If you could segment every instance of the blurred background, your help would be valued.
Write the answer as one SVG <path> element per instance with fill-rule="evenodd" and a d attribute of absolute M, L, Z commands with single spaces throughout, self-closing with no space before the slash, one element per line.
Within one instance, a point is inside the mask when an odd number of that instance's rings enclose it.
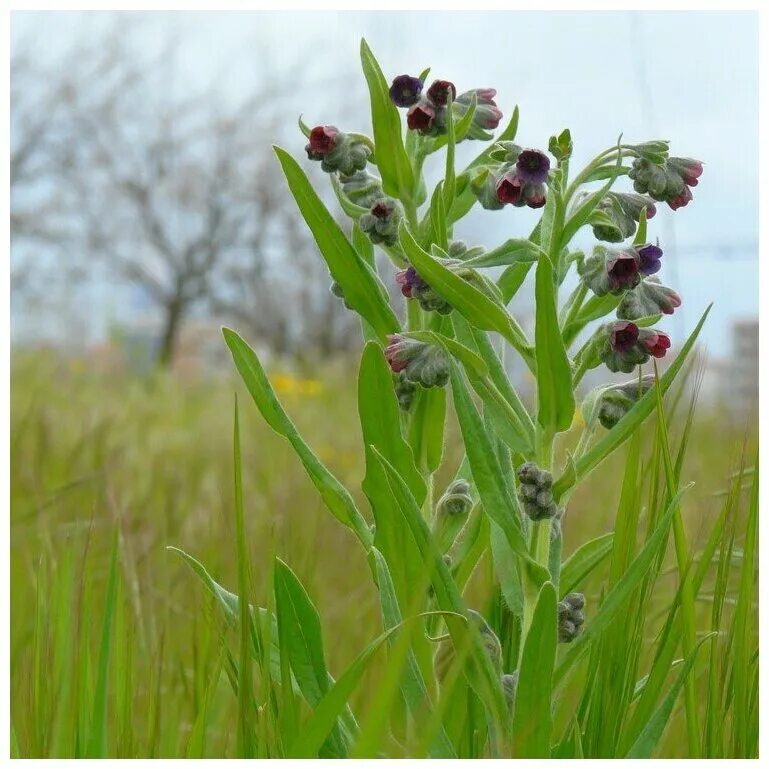
<path fill-rule="evenodd" d="M 318 604 L 330 639 L 354 604 L 360 613 L 328 650 L 330 669 L 339 670 L 376 633 L 379 613 L 363 560 L 348 534 L 331 519 L 289 448 L 261 422 L 236 379 L 219 329 L 223 323 L 236 328 L 264 356 L 275 389 L 310 445 L 359 500 L 363 463 L 354 397 L 360 324 L 329 291 L 330 278 L 282 178 L 270 145 L 279 143 L 297 157 L 345 228 L 323 173 L 307 160 L 297 118 L 370 134 L 369 100 L 357 57 L 360 37 L 365 35 L 388 78 L 426 68 L 459 88 L 495 87 L 505 119 L 520 105 L 519 142 L 545 149 L 549 135 L 570 128 L 579 166 L 623 136 L 627 141 L 669 138 L 674 154 L 702 159 L 706 168 L 691 204 L 675 213 L 661 204 L 649 230 L 664 248 L 664 280 L 682 294 L 683 305 L 663 326 L 680 345 L 710 301 L 716 303 L 703 331 L 692 379 L 699 386 L 698 415 L 684 476 L 698 483 L 685 505 L 692 543 L 718 509 L 730 474 L 752 453 L 758 392 L 757 24 L 751 13 L 384 13 L 175 13 L 15 12 L 11 52 L 12 615 L 13 739 L 22 755 L 74 755 L 93 691 L 96 648 L 113 530 L 121 534 L 121 672 L 109 710 L 119 727 L 111 733 L 110 751 L 120 755 L 226 755 L 233 750 L 233 704 L 225 682 L 210 692 L 219 653 L 214 607 L 166 545 L 179 545 L 194 554 L 230 589 L 235 584 L 231 447 L 233 390 L 241 392 L 247 520 L 254 563 L 267 563 L 276 552 L 293 566 Z M 579 531 L 566 530 L 566 548 L 611 529 L 622 459 L 618 456 L 595 485 L 570 502 Z M 474 208 L 456 236 L 487 247 L 529 232 L 537 213 L 524 208 L 490 212 Z M 458 463 L 451 423 L 440 490 Z M 513 306 L 524 327 L 532 328 L 532 308 L 523 297 Z M 254 574 L 259 601 L 269 592 L 267 569 Z M 210 725 L 203 743 L 193 737 L 202 707 Z M 479 150 L 475 142 L 458 146 L 459 167 Z M 511 375 L 526 394 L 528 382 L 511 362 Z M 393 291 L 392 268 L 381 262 L 382 277 Z M 598 369 L 585 388 L 607 379 Z M 429 187 L 443 160 L 427 170 Z"/>

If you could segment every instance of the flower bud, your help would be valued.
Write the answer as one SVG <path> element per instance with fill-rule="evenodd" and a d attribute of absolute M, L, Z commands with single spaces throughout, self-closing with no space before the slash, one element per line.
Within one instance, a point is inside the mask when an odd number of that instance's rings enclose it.
<path fill-rule="evenodd" d="M 597 417 L 602 426 L 607 429 L 613 428 L 630 410 L 635 404 L 654 384 L 655 380 L 653 375 L 647 375 L 638 380 L 633 380 L 623 384 L 609 387 L 602 390 L 597 400 Z"/>
<path fill-rule="evenodd" d="M 398 240 L 398 229 L 402 214 L 400 204 L 395 199 L 388 197 L 380 197 L 371 205 L 370 212 L 361 216 L 358 223 L 361 230 L 368 235 L 369 239 L 375 244 L 383 243 L 389 246 L 395 245 Z"/>
<path fill-rule="evenodd" d="M 391 369 L 396 373 L 402 372 L 405 379 L 426 388 L 437 386 L 443 386 L 448 382 L 449 374 L 449 359 L 442 348 L 399 334 L 395 334 L 388 337 L 389 343 L 385 349 L 385 356 Z"/>
<path fill-rule="evenodd" d="M 380 199 L 383 195 L 381 180 L 364 170 L 360 170 L 349 176 L 340 175 L 339 179 L 344 195 L 353 203 L 361 207 L 370 208 L 376 200 Z"/>
<path fill-rule="evenodd" d="M 576 639 L 582 629 L 584 622 L 584 615 L 583 611 L 585 604 L 584 594 L 579 593 L 569 593 L 558 605 L 557 609 L 558 613 L 558 638 L 561 643 L 569 643 Z"/>
<path fill-rule="evenodd" d="M 701 162 L 690 158 L 666 158 L 662 164 L 657 164 L 641 156 L 635 160 L 628 176 L 634 181 L 634 189 L 640 193 L 648 192 L 651 197 L 658 201 L 667 202 L 671 209 L 675 210 L 688 204 L 692 199 L 690 187 L 696 186 L 703 171 L 703 166 Z"/>
<path fill-rule="evenodd" d="M 450 95 L 452 101 L 456 100 L 456 87 L 450 81 L 442 80 L 437 80 L 432 83 L 427 92 L 427 98 L 437 107 L 445 107 L 448 103 Z"/>
<path fill-rule="evenodd" d="M 573 150 L 573 145 L 569 129 L 564 129 L 559 135 L 550 137 L 548 147 L 549 152 L 559 161 L 567 160 L 571 155 Z"/>
<path fill-rule="evenodd" d="M 468 91 L 458 96 L 453 103 L 454 114 L 455 120 L 461 119 L 468 110 L 474 94 L 476 98 L 476 107 L 471 125 L 466 138 L 471 139 L 489 140 L 494 137 L 488 132 L 497 128 L 502 117 L 502 113 L 497 106 L 494 100 L 497 91 L 492 88 L 482 88 Z"/>
<path fill-rule="evenodd" d="M 413 267 L 409 266 L 406 270 L 396 273 L 395 280 L 401 288 L 401 292 L 407 299 L 416 299 L 424 311 L 434 311 L 440 314 L 448 314 L 453 310 L 452 306 L 433 290 L 419 275 Z"/>
<path fill-rule="evenodd" d="M 623 297 L 617 309 L 617 317 L 626 320 L 635 320 L 646 317 L 662 314 L 673 314 L 674 310 L 681 305 L 681 298 L 674 290 L 660 284 L 657 278 L 652 277 L 640 282 L 632 291 L 628 291 Z"/>
<path fill-rule="evenodd" d="M 371 153 L 370 148 L 360 139 L 341 132 L 333 126 L 317 126 L 311 130 L 308 144 L 305 149 L 310 160 L 320 160 L 322 169 L 329 173 L 339 171 L 342 175 L 351 176 L 357 171 L 364 169 Z"/>
<path fill-rule="evenodd" d="M 396 77 L 392 82 L 389 92 L 391 101 L 397 106 L 403 108 L 412 106 L 418 101 L 423 87 L 423 83 L 419 78 L 410 76 L 405 74 Z"/>
<path fill-rule="evenodd" d="M 466 480 L 459 479 L 452 482 L 438 501 L 436 508 L 436 514 L 439 516 L 452 517 L 460 517 L 467 516 L 472 508 L 473 504 L 473 500 L 470 494 L 470 487 Z"/>
<path fill-rule="evenodd" d="M 458 240 L 450 241 L 447 252 L 450 258 L 459 261 L 464 261 L 474 258 L 483 254 L 485 250 L 483 246 L 468 247 L 464 241 Z"/>
<path fill-rule="evenodd" d="M 598 296 L 603 296 L 607 294 L 620 295 L 627 290 L 635 287 L 641 281 L 640 266 L 640 259 L 636 251 L 631 247 L 619 249 L 611 249 L 601 245 L 595 245 L 592 256 L 584 261 L 578 269 L 583 282 Z"/>
<path fill-rule="evenodd" d="M 407 114 L 407 125 L 410 130 L 416 130 L 424 134 L 428 134 L 432 129 L 436 119 L 436 108 L 423 99 L 411 107 Z"/>
<path fill-rule="evenodd" d="M 559 512 L 552 494 L 553 479 L 551 473 L 538 467 L 534 462 L 526 462 L 517 469 L 517 476 L 519 483 L 518 495 L 525 513 L 531 520 L 536 521 L 553 518 Z"/>
<path fill-rule="evenodd" d="M 418 385 L 406 379 L 402 372 L 395 376 L 395 392 L 400 409 L 405 412 L 409 411 L 417 392 Z"/>
<path fill-rule="evenodd" d="M 633 193 L 624 193 L 608 192 L 591 216 L 590 221 L 594 235 L 597 239 L 609 242 L 620 242 L 632 236 L 636 229 L 636 225 L 640 218 L 641 213 L 645 208 L 647 220 L 652 218 L 656 213 L 656 208 L 653 203 L 648 197 Z"/>
<path fill-rule="evenodd" d="M 510 674 L 504 674 L 501 679 L 502 687 L 508 708 L 511 713 L 514 711 L 518 680 L 518 672 L 517 670 Z"/>

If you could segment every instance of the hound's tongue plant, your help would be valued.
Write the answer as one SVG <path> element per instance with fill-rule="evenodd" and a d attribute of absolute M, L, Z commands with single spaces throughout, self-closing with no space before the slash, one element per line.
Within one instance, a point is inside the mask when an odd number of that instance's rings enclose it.
<path fill-rule="evenodd" d="M 703 169 L 698 161 L 669 157 L 667 140 L 612 144 L 580 171 L 571 167 L 572 137 L 567 129 L 550 137 L 527 134 L 515 108 L 498 137 L 491 135 L 503 119 L 494 88 L 460 88 L 461 73 L 446 73 L 458 83 L 405 73 L 386 79 L 365 41 L 360 54 L 370 92 L 373 138 L 322 124 L 311 128 L 302 123 L 313 182 L 288 151 L 275 149 L 289 188 L 328 265 L 334 291 L 361 319 L 365 348 L 361 359 L 359 401 L 366 469 L 362 487 L 374 518 L 371 526 L 351 495 L 308 448 L 276 399 L 258 357 L 235 332 L 224 330 L 234 361 L 266 422 L 290 441 L 332 514 L 354 534 L 372 566 L 403 697 L 412 719 L 430 713 L 426 750 L 430 755 L 551 756 L 577 751 L 573 730 L 560 743 L 551 723 L 558 686 L 604 629 L 624 619 L 625 602 L 642 583 L 674 520 L 677 549 L 685 554 L 675 488 L 669 488 L 669 511 L 654 522 L 648 543 L 616 578 L 601 604 L 574 591 L 609 552 L 604 540 L 586 543 L 562 566 L 562 530 L 570 525 L 568 504 L 571 493 L 657 409 L 691 350 L 707 311 L 687 339 L 675 341 L 651 326 L 680 305 L 679 294 L 657 282 L 663 253 L 647 231 L 657 200 L 675 209 L 686 205 Z M 360 730 L 344 703 L 368 656 L 333 685 L 320 652 L 297 647 L 316 630 L 314 608 L 291 571 L 282 564 L 276 608 L 280 645 L 276 685 L 290 686 L 289 670 L 313 712 L 286 751 L 300 755 L 360 755 L 375 740 L 374 720 Z M 636 375 L 636 383 L 601 388 L 588 397 L 577 451 L 568 454 L 557 439 L 575 424 L 576 389 L 585 372 L 599 366 Z M 454 227 L 477 204 L 496 213 L 510 237 L 501 244 L 464 244 L 454 239 Z M 468 606 L 462 594 L 471 572 L 489 551 L 503 612 L 483 617 L 480 606 Z M 434 477 L 442 462 L 447 403 L 452 402 L 466 454 L 451 485 L 436 492 Z M 530 410 L 506 376 L 498 342 L 507 344 L 536 381 L 535 406 Z M 621 735 L 627 750 L 643 737 L 642 753 L 656 745 L 670 711 L 651 709 Z M 528 334 L 506 307 L 533 272 L 534 325 Z M 324 182 L 324 171 L 351 225 L 349 235 L 338 225 L 312 186 Z M 389 306 L 388 287 L 376 269 L 375 247 L 381 248 L 396 268 L 397 307 Z M 456 168 L 455 147 L 468 141 L 487 142 L 464 170 Z M 641 364 L 671 356 L 676 346 L 679 353 L 658 380 L 641 375 Z M 428 193 L 422 166 L 430 160 L 443 165 L 443 179 Z M 521 206 L 540 211 L 539 221 L 528 235 L 522 229 Z M 599 239 L 589 257 L 571 246 L 576 234 Z M 684 572 L 680 594 L 684 612 L 691 608 L 692 592 Z M 696 650 L 693 635 L 686 635 L 683 652 L 688 664 Z M 568 296 L 564 288 L 572 271 L 579 279 Z M 433 643 L 437 644 L 437 672 L 431 664 Z"/>

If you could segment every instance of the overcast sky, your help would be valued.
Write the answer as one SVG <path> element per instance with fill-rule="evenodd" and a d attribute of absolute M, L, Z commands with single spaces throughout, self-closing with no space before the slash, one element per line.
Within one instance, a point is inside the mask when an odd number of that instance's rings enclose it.
<path fill-rule="evenodd" d="M 508 117 L 514 103 L 521 107 L 518 143 L 546 148 L 549 135 L 570 127 L 576 148 L 572 168 L 615 142 L 620 131 L 628 141 L 669 138 L 673 154 L 695 157 L 705 161 L 705 172 L 689 206 L 674 213 L 661 205 L 649 229 L 665 250 L 662 279 L 680 291 L 686 304 L 665 326 L 679 339 L 691 328 L 707 302 L 717 303 L 703 335 L 711 353 L 718 354 L 728 347 L 730 320 L 758 312 L 757 263 L 757 16 L 749 12 L 558 12 L 285 12 L 189 12 L 142 14 L 149 47 L 171 30 L 182 39 L 181 55 L 174 66 L 173 88 L 204 84 L 223 72 L 223 87 L 236 99 L 269 73 L 263 63 L 265 56 L 276 71 L 306 62 L 305 75 L 295 86 L 296 113 L 285 117 L 291 123 L 301 111 L 309 123 L 339 123 L 339 114 L 358 114 L 367 125 L 365 84 L 358 68 L 359 37 L 366 36 L 387 77 L 431 66 L 433 75 L 454 81 L 460 91 L 475 87 L 496 87 L 500 106 Z M 85 23 L 97 33 L 108 14 L 16 12 L 12 20 L 12 39 L 32 38 L 39 56 L 51 56 L 76 38 Z M 475 211 L 457 234 L 489 246 L 529 231 L 535 212 L 508 208 L 501 212 Z M 304 141 L 299 134 L 290 150 L 301 156 Z M 461 148 L 468 156 L 477 153 L 477 145 Z"/>

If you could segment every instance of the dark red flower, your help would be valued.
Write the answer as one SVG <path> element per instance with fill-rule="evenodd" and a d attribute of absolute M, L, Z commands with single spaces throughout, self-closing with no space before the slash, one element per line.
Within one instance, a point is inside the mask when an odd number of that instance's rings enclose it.
<path fill-rule="evenodd" d="M 546 203 L 546 193 L 547 187 L 543 184 L 533 184 L 527 183 L 523 189 L 523 200 L 527 206 L 533 209 L 537 209 L 543 207 Z"/>
<path fill-rule="evenodd" d="M 430 129 L 435 119 L 436 113 L 434 108 L 425 102 L 421 102 L 411 107 L 407 114 L 407 124 L 409 129 L 413 130 L 426 131 Z"/>
<path fill-rule="evenodd" d="M 419 78 L 403 74 L 396 77 L 392 82 L 389 92 L 390 97 L 394 104 L 399 107 L 409 107 L 415 104 L 419 99 L 423 86 L 422 82 Z"/>
<path fill-rule="evenodd" d="M 378 219 L 386 219 L 392 215 L 394 210 L 394 206 L 384 199 L 382 199 L 374 203 L 369 212 Z"/>
<path fill-rule="evenodd" d="M 671 339 L 663 332 L 648 330 L 645 329 L 643 334 L 642 343 L 647 351 L 655 358 L 663 358 L 671 345 Z"/>
<path fill-rule="evenodd" d="M 619 321 L 613 323 L 610 332 L 610 340 L 611 346 L 614 352 L 620 353 L 629 351 L 638 341 L 639 333 L 639 329 L 637 325 L 631 322 Z"/>
<path fill-rule="evenodd" d="M 647 276 L 655 273 L 659 271 L 661 267 L 661 259 L 663 252 L 659 246 L 652 244 L 646 244 L 641 246 L 637 247 L 637 251 L 640 258 L 640 272 Z"/>
<path fill-rule="evenodd" d="M 516 163 L 519 177 L 528 183 L 535 184 L 543 184 L 547 179 L 550 166 L 550 161 L 546 154 L 536 149 L 524 149 L 518 156 Z"/>
<path fill-rule="evenodd" d="M 407 367 L 408 363 L 408 358 L 403 356 L 403 344 L 404 340 L 402 336 L 396 334 L 388 336 L 388 344 L 384 350 L 385 357 L 392 371 L 398 373 Z"/>
<path fill-rule="evenodd" d="M 427 92 L 428 99 L 436 106 L 441 107 L 448 105 L 449 94 L 451 94 L 451 100 L 455 101 L 457 93 L 454 84 L 449 81 L 443 80 L 437 80 L 432 83 Z"/>
<path fill-rule="evenodd" d="M 636 286 L 640 280 L 639 269 L 638 262 L 634 254 L 624 251 L 616 251 L 612 257 L 606 261 L 606 267 L 609 283 L 612 289 L 616 290 L 621 289 L 630 289 Z"/>
<path fill-rule="evenodd" d="M 668 201 L 668 204 L 672 210 L 677 210 L 678 208 L 685 207 L 693 198 L 690 188 L 685 184 L 682 191 L 675 197 Z"/>
<path fill-rule="evenodd" d="M 504 204 L 521 205 L 524 184 L 514 169 L 502 177 L 498 182 L 496 186 L 496 192 L 499 201 Z"/>
<path fill-rule="evenodd" d="M 689 158 L 682 158 L 670 157 L 667 162 L 668 166 L 674 169 L 680 176 L 685 184 L 691 187 L 697 186 L 699 177 L 703 174 L 703 165 L 700 161 Z"/>
<path fill-rule="evenodd" d="M 339 132 L 337 128 L 333 126 L 317 126 L 311 130 L 309 138 L 308 151 L 320 157 L 327 155 L 334 150 Z"/>

